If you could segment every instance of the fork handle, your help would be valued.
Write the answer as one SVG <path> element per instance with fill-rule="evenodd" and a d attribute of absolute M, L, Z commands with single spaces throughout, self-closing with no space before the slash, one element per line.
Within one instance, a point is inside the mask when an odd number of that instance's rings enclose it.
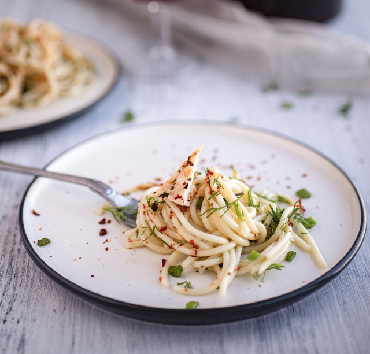
<path fill-rule="evenodd" d="M 49 178 L 81 185 L 85 186 L 89 188 L 94 192 L 98 194 L 112 204 L 112 200 L 109 198 L 112 194 L 116 193 L 112 188 L 102 182 L 93 179 L 65 174 L 58 173 L 36 168 L 29 167 L 7 163 L 0 161 L 0 170 L 15 172 Z"/>

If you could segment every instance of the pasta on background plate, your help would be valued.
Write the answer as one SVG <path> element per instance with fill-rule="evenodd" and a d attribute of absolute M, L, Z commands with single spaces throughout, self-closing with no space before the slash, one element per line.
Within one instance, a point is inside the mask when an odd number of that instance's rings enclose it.
<path fill-rule="evenodd" d="M 6 20 L 0 21 L 0 114 L 5 114 L 17 107 L 27 108 L 45 105 L 62 96 L 76 96 L 85 90 L 94 79 L 94 70 L 89 60 L 81 55 L 66 41 L 58 28 L 52 23 L 37 19 L 24 26 L 12 20 Z"/>

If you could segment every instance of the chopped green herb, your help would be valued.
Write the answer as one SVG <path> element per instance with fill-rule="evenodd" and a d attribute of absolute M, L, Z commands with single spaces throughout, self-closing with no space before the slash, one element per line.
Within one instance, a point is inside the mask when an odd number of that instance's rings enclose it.
<path fill-rule="evenodd" d="M 301 198 L 307 198 L 311 197 L 311 193 L 306 189 L 302 188 L 304 189 L 301 189 L 297 191 L 296 190 L 296 195 Z"/>
<path fill-rule="evenodd" d="M 196 172 L 196 175 L 201 175 L 203 173 L 201 172 Z"/>
<path fill-rule="evenodd" d="M 184 285 L 184 288 L 189 289 L 193 289 L 192 284 L 191 286 L 191 282 L 185 281 L 181 283 L 177 283 L 177 285 Z"/>
<path fill-rule="evenodd" d="M 313 90 L 306 89 L 308 90 L 302 90 L 297 93 L 301 96 L 308 96 L 313 94 Z"/>
<path fill-rule="evenodd" d="M 134 121 L 135 117 L 135 116 L 132 111 L 128 110 L 126 110 L 121 120 L 121 122 L 125 123 L 129 123 L 133 121 Z"/>
<path fill-rule="evenodd" d="M 255 192 L 254 192 L 258 197 L 274 203 L 276 203 L 276 200 L 273 200 L 266 197 L 262 195 Z"/>
<path fill-rule="evenodd" d="M 170 266 L 168 270 L 168 274 L 174 277 L 179 278 L 181 275 L 183 271 L 183 267 L 180 265 L 176 266 Z"/>
<path fill-rule="evenodd" d="M 307 229 L 310 229 L 314 227 L 317 223 L 312 217 L 307 217 L 309 218 L 302 218 L 298 221 Z"/>
<path fill-rule="evenodd" d="M 46 238 L 42 238 L 41 240 L 38 240 L 38 246 L 44 246 L 50 243 L 50 239 Z"/>
<path fill-rule="evenodd" d="M 272 82 L 262 87 L 262 92 L 266 92 L 264 93 L 275 91 L 279 89 L 279 87 L 277 83 L 276 82 Z"/>
<path fill-rule="evenodd" d="M 259 255 L 259 254 L 260 253 L 255 250 L 254 250 L 246 257 L 251 261 L 253 261 L 257 259 Z"/>
<path fill-rule="evenodd" d="M 200 197 L 196 205 L 196 208 L 201 209 L 202 204 L 204 199 L 203 195 L 202 197 Z"/>
<path fill-rule="evenodd" d="M 104 211 L 106 211 L 110 212 L 116 221 L 119 222 L 125 220 L 129 216 L 125 215 L 128 214 L 137 215 L 138 210 L 136 206 L 128 206 L 126 207 L 115 207 L 103 208 Z"/>
<path fill-rule="evenodd" d="M 291 102 L 287 101 L 283 101 L 282 103 L 281 101 L 280 107 L 285 110 L 289 110 L 293 108 L 294 106 L 295 105 Z"/>
<path fill-rule="evenodd" d="M 176 180 L 175 178 L 172 182 L 171 180 L 171 183 L 175 183 L 176 181 Z"/>
<path fill-rule="evenodd" d="M 195 301 L 191 301 L 186 304 L 186 309 L 195 309 L 199 306 L 199 302 Z"/>
<path fill-rule="evenodd" d="M 340 107 L 338 111 L 339 114 L 345 117 L 349 117 L 348 116 L 353 107 L 353 102 L 350 100 L 341 106 Z"/>
<path fill-rule="evenodd" d="M 296 254 L 297 253 L 293 251 L 289 251 L 286 255 L 285 260 L 289 262 L 290 262 L 295 258 Z"/>

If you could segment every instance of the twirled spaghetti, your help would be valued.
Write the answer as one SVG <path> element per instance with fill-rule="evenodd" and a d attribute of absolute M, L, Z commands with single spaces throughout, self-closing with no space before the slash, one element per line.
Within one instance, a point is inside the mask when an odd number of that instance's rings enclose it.
<path fill-rule="evenodd" d="M 51 23 L 40 20 L 35 20 L 24 26 L 12 20 L 2 20 L 0 24 L 0 114 L 6 114 L 17 106 L 24 108 L 35 107 L 47 104 L 61 96 L 74 96 L 84 91 L 94 78 L 93 68 L 90 62 L 67 43 L 58 28 Z"/>
<path fill-rule="evenodd" d="M 288 198 L 284 198 L 283 202 L 292 204 L 283 210 L 273 199 L 276 195 L 258 194 L 253 192 L 247 184 L 241 180 L 234 170 L 234 178 L 227 178 L 214 166 L 203 174 L 195 172 L 195 166 L 193 162 L 197 156 L 196 151 L 163 186 L 150 188 L 141 197 L 137 219 L 137 228 L 130 230 L 125 233 L 128 238 L 127 249 L 145 246 L 158 253 L 171 256 L 162 264 L 160 282 L 165 289 L 169 287 L 168 273 L 171 266 L 182 264 L 182 270 L 191 267 L 202 274 L 206 270 L 216 273 L 214 281 L 203 288 L 195 289 L 177 285 L 172 289 L 178 293 L 195 296 L 207 294 L 218 289 L 221 296 L 225 296 L 227 288 L 235 276 L 250 273 L 256 278 L 267 270 L 277 265 L 286 258 L 290 246 L 293 242 L 304 251 L 312 253 L 317 264 L 321 267 L 327 266 L 312 237 L 301 222 L 303 209 L 300 202 L 295 203 Z M 183 198 L 179 188 L 194 190 L 185 194 L 191 196 L 186 202 L 176 203 Z M 189 176 L 189 163 L 194 174 Z M 176 192 L 171 199 L 171 190 Z"/>

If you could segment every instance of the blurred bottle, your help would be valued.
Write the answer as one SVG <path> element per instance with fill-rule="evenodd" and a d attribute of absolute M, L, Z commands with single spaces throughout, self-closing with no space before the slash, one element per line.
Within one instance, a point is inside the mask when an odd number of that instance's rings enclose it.
<path fill-rule="evenodd" d="M 342 0 L 238 0 L 244 3 L 245 7 L 253 11 L 256 11 L 266 16 L 273 17 L 277 17 L 299 19 L 320 22 L 325 22 L 331 19 L 337 15 L 341 9 L 342 4 Z"/>

